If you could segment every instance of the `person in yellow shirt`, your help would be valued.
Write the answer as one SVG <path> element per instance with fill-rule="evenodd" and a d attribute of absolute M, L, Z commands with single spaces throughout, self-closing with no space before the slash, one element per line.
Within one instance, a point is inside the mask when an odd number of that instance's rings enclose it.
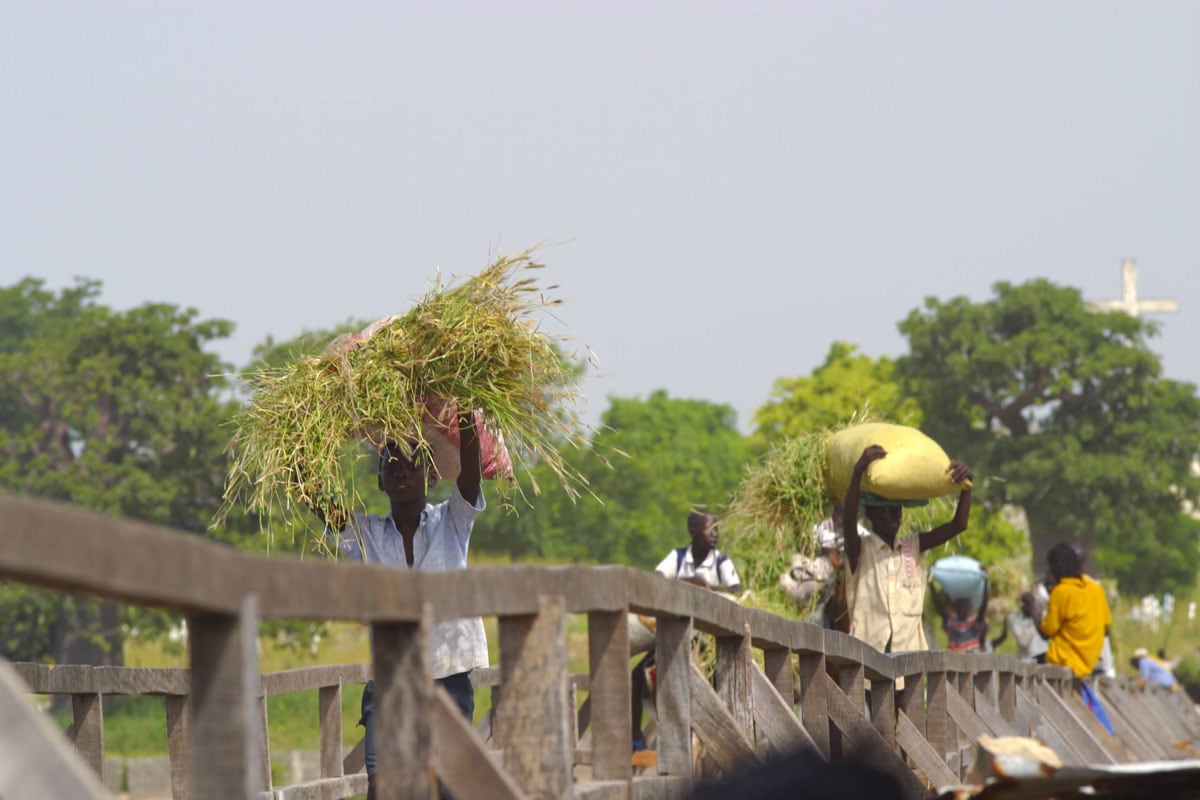
<path fill-rule="evenodd" d="M 1083 680 L 1091 675 L 1100 657 L 1112 618 L 1103 589 L 1097 582 L 1083 575 L 1081 555 L 1075 547 L 1063 541 L 1051 548 L 1047 557 L 1049 572 L 1054 582 L 1045 615 L 1039 629 L 1049 642 L 1045 663 L 1067 667 L 1074 673 L 1084 701 L 1111 734 L 1112 727 L 1094 691 Z"/>

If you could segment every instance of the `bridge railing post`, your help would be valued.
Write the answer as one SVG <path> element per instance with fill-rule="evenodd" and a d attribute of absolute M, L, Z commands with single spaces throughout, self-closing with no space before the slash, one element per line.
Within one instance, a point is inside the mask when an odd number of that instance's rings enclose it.
<path fill-rule="evenodd" d="M 532 797 L 569 798 L 573 793 L 573 746 L 570 717 L 575 711 L 568 703 L 568 667 L 564 602 L 561 597 L 540 597 L 538 614 L 499 616 L 501 682 L 503 686 L 502 709 L 494 724 L 495 737 L 504 753 L 505 767 L 515 783 Z"/>
<path fill-rule="evenodd" d="M 320 755 L 320 777 L 324 778 L 339 777 L 343 776 L 343 761 L 342 750 L 343 728 L 341 705 L 342 705 L 342 683 L 340 679 L 336 685 L 319 687 L 318 708 Z"/>
<path fill-rule="evenodd" d="M 599 780 L 629 780 L 632 775 L 630 753 L 632 690 L 629 663 L 629 636 L 628 613 L 623 610 L 614 612 L 592 611 L 588 615 L 589 665 L 589 695 L 593 776 Z M 572 747 L 579 733 L 573 729 Z M 573 712 L 570 719 L 576 720 Z"/>
<path fill-rule="evenodd" d="M 741 636 L 716 636 L 716 660 L 713 679 L 714 688 L 739 727 L 750 741 L 754 741 L 751 670 L 755 668 L 753 664 L 750 632 L 747 625 Z"/>
<path fill-rule="evenodd" d="M 656 668 L 657 674 L 656 707 L 658 723 L 658 774 L 663 775 L 692 777 L 691 722 L 691 689 L 693 623 L 691 618 L 659 615 L 656 624 Z"/>
<path fill-rule="evenodd" d="M 830 728 L 826 690 L 826 664 L 824 651 L 815 649 L 798 650 L 798 672 L 800 684 L 800 698 L 801 720 L 817 747 L 826 758 L 830 758 Z"/>
<path fill-rule="evenodd" d="M 211 614 L 190 616 L 188 620 L 190 642 L 189 653 L 192 681 L 191 794 L 194 800 L 226 800 L 230 798 L 255 796 L 259 790 L 259 771 L 263 752 L 255 704 L 260 681 L 257 660 L 257 601 L 252 594 L 243 599 L 240 614 Z"/>
<path fill-rule="evenodd" d="M 429 667 L 428 639 L 430 611 L 426 604 L 420 621 L 374 622 L 370 625 L 374 672 L 372 708 L 375 731 L 388 733 L 375 738 L 377 791 L 381 798 L 412 800 L 428 800 L 434 790 L 431 776 L 432 750 L 433 685 Z"/>

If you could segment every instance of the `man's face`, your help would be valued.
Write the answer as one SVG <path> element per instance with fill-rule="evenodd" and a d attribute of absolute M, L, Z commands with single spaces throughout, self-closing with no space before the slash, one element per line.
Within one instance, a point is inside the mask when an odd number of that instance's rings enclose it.
<path fill-rule="evenodd" d="M 894 536 L 900 528 L 902 516 L 902 508 L 898 506 L 867 506 L 865 510 L 866 516 L 871 523 L 873 531 L 877 534 L 888 537 Z"/>
<path fill-rule="evenodd" d="M 413 458 L 407 457 L 400 448 L 390 445 L 383 451 L 380 478 L 383 490 L 392 501 L 409 501 L 423 499 L 436 480 L 422 462 L 421 456 L 414 450 Z"/>
<path fill-rule="evenodd" d="M 716 549 L 719 537 L 719 523 L 713 515 L 707 515 L 698 519 L 695 523 L 690 524 L 689 528 L 694 546 L 704 545 L 711 549 Z"/>

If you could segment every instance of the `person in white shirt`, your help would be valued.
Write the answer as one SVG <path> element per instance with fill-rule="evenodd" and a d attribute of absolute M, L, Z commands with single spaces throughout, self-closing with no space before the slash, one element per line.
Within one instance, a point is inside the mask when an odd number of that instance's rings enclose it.
<path fill-rule="evenodd" d="M 703 509 L 690 511 L 686 523 L 692 540 L 689 545 L 674 549 L 661 560 L 655 569 L 658 574 L 732 596 L 740 594 L 743 588 L 732 560 L 717 549 L 720 525 L 716 516 Z M 654 667 L 653 632 L 633 614 L 631 620 L 631 643 L 635 637 L 646 642 L 647 653 L 634 668 L 631 677 L 631 727 L 634 751 L 645 749 L 646 745 L 641 725 L 644 699 L 653 699 L 654 681 Z"/>
<path fill-rule="evenodd" d="M 470 536 L 476 517 L 486 507 L 481 489 L 482 472 L 479 439 L 473 415 L 464 412 L 458 416 L 460 471 L 448 500 L 437 504 L 427 503 L 427 491 L 438 481 L 436 471 L 410 443 L 402 446 L 389 442 L 380 453 L 378 486 L 389 498 L 391 509 L 389 515 L 355 514 L 339 531 L 326 530 L 341 552 L 351 560 L 403 569 L 438 570 L 466 569 Z M 487 644 L 482 618 L 467 618 L 436 624 L 431 631 L 432 675 L 436 684 L 447 691 L 470 722 L 474 718 L 474 693 L 469 671 L 475 668 L 489 666 Z M 368 800 L 376 797 L 376 734 L 373 710 L 373 682 L 369 680 L 363 694 L 361 723 L 365 728 L 365 758 L 368 777 Z M 348 519 L 340 511 L 334 519 Z M 317 509 L 318 516 L 325 520 L 325 514 Z"/>
<path fill-rule="evenodd" d="M 655 568 L 656 572 L 666 577 L 684 581 L 701 587 L 735 595 L 741 593 L 742 587 L 732 560 L 717 549 L 720 526 L 716 516 L 702 509 L 689 512 L 687 523 L 691 544 L 673 550 L 665 556 Z"/>

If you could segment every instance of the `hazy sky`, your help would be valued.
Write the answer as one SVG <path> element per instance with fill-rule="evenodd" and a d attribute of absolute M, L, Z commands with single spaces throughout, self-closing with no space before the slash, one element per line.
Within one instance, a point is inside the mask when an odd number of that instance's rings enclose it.
<path fill-rule="evenodd" d="M 1045 277 L 1099 300 L 1119 294 L 1121 259 L 1137 258 L 1143 297 L 1176 296 L 1182 307 L 1153 342 L 1169 378 L 1200 379 L 1200 3 L 1094 2 L 486 3 L 6 2 L 0 8 L 0 285 L 36 275 L 58 289 L 78 274 L 103 280 L 103 302 L 123 308 L 148 300 L 176 303 L 237 322 L 236 334 L 218 350 L 238 366 L 264 338 L 404 311 L 437 272 L 473 274 L 494 254 L 546 241 L 544 282 L 560 284 L 562 318 L 600 357 L 603 374 L 587 381 L 584 418 L 594 422 L 611 395 L 642 396 L 654 390 L 731 404 L 745 430 L 777 377 L 809 374 L 839 338 L 876 357 L 907 351 L 895 325 L 926 296 L 990 299 L 992 283 Z"/>

